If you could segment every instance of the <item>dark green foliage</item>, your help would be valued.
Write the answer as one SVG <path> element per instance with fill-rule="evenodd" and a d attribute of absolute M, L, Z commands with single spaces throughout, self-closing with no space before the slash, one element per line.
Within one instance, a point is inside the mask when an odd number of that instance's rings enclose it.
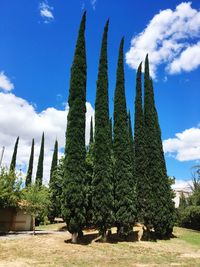
<path fill-rule="evenodd" d="M 108 26 L 109 22 L 107 21 L 104 31 L 102 42 L 100 58 L 99 64 L 97 86 L 95 108 L 95 132 L 94 155 L 94 166 L 93 189 L 93 196 L 92 203 L 93 201 L 94 218 L 94 222 L 96 226 L 104 238 L 107 229 L 110 228 L 113 222 L 113 209 L 112 180 L 111 158 L 110 143 L 110 128 L 109 117 L 108 94 L 108 83 L 107 48 L 107 42 Z"/>
<path fill-rule="evenodd" d="M 129 139 L 129 145 L 131 160 L 132 170 L 133 176 L 135 179 L 135 153 L 134 142 L 132 130 L 131 118 L 130 111 L 128 113 L 128 123 Z M 136 184 L 136 179 L 135 181 L 135 186 Z"/>
<path fill-rule="evenodd" d="M 91 145 L 92 144 L 94 140 L 93 127 L 93 119 L 91 116 L 90 129 L 90 136 L 89 145 Z"/>
<path fill-rule="evenodd" d="M 191 187 L 191 194 L 188 198 L 184 197 L 183 193 L 182 193 L 178 210 L 178 222 L 180 226 L 193 229 L 196 230 L 200 230 L 200 167 L 198 166 L 194 166 L 195 170 L 193 174 L 193 181 Z"/>
<path fill-rule="evenodd" d="M 39 156 L 37 168 L 36 177 L 36 182 L 38 185 L 39 186 L 43 185 L 42 184 L 43 178 L 43 169 L 44 153 L 44 134 L 43 132 L 42 137 L 40 151 Z"/>
<path fill-rule="evenodd" d="M 48 208 L 48 217 L 51 223 L 52 222 L 53 222 L 55 217 L 61 217 L 61 201 L 62 189 L 64 177 L 64 158 L 61 158 L 59 161 L 58 165 L 57 165 L 55 170 L 53 171 L 51 179 L 49 184 L 50 192 L 50 204 Z"/>
<path fill-rule="evenodd" d="M 158 238 L 164 238 L 169 237 L 172 231 L 174 223 L 174 202 L 172 201 L 173 195 L 170 184 L 167 174 L 164 156 L 162 144 L 161 133 L 160 126 L 159 125 L 157 112 L 155 106 L 154 98 L 153 85 L 152 81 L 149 75 L 149 69 L 148 54 L 145 61 L 145 68 L 144 87 L 145 91 L 144 96 L 144 114 L 145 120 L 146 138 L 148 161 L 148 175 L 150 178 L 151 189 L 153 196 L 151 204 L 153 209 L 153 222 L 154 229 Z"/>
<path fill-rule="evenodd" d="M 148 162 L 146 144 L 144 117 L 142 103 L 142 86 L 141 73 L 142 63 L 138 66 L 137 75 L 136 86 L 135 109 L 134 131 L 135 153 L 135 171 L 137 194 L 137 216 L 139 221 L 143 222 L 147 226 L 152 224 L 153 211 L 151 205 L 152 194 L 151 190 L 151 186 L 148 178 L 148 174 L 147 170 Z"/>
<path fill-rule="evenodd" d="M 79 232 L 85 224 L 85 193 L 84 184 L 86 171 L 85 170 L 85 159 L 86 155 L 85 142 L 85 133 L 86 93 L 86 74 L 87 70 L 86 61 L 85 34 L 86 13 L 84 13 L 81 22 L 76 46 L 73 63 L 71 69 L 71 75 L 69 95 L 68 101 L 69 105 L 69 111 L 67 121 L 66 141 L 65 152 L 64 174 L 64 178 L 62 198 L 62 212 L 67 224 L 68 229 L 73 235 Z"/>
<path fill-rule="evenodd" d="M 133 150 L 130 150 L 130 141 L 128 121 L 126 105 L 125 91 L 124 84 L 124 64 L 123 53 L 124 39 L 122 39 L 120 44 L 118 62 L 115 94 L 114 101 L 114 132 L 113 147 L 115 162 L 114 167 L 115 179 L 115 215 L 116 225 L 118 229 L 118 233 L 125 235 L 129 234 L 133 227 L 135 219 L 136 212 L 135 195 L 135 183 L 133 175 L 133 156 L 132 154 Z"/>
<path fill-rule="evenodd" d="M 179 217 L 179 224 L 180 226 L 200 231 L 200 206 L 189 206 L 180 212 Z"/>
<path fill-rule="evenodd" d="M 92 224 L 93 211 L 92 206 L 92 180 L 93 176 L 94 160 L 94 143 L 93 124 L 93 120 L 91 116 L 90 131 L 90 139 L 89 144 L 86 155 L 86 176 L 85 183 L 86 201 L 86 223 L 87 227 L 90 227 Z"/>
<path fill-rule="evenodd" d="M 92 224 L 93 208 L 92 210 L 92 181 L 93 177 L 94 159 L 94 143 L 90 144 L 90 145 L 86 155 L 86 176 L 85 183 L 86 201 L 86 224 L 87 226 L 91 226 Z"/>
<path fill-rule="evenodd" d="M 26 187 L 32 183 L 32 175 L 33 169 L 34 153 L 34 138 L 32 141 L 31 152 L 29 162 L 27 174 L 25 183 Z"/>
<path fill-rule="evenodd" d="M 187 206 L 188 205 L 187 200 L 187 199 L 182 191 L 180 198 L 179 207 L 180 210 L 184 210 Z"/>
<path fill-rule="evenodd" d="M 191 175 L 193 176 L 192 179 L 192 184 L 191 186 L 192 194 L 189 199 L 188 202 L 192 204 L 190 205 L 196 205 L 200 206 L 200 166 L 195 166 L 194 169 L 194 173 Z"/>
<path fill-rule="evenodd" d="M 53 174 L 57 167 L 58 161 L 58 141 L 56 140 L 55 142 L 53 155 L 52 160 L 50 172 L 50 184 L 52 179 Z"/>
<path fill-rule="evenodd" d="M 113 132 L 112 123 L 112 119 L 111 117 L 109 121 L 110 125 L 110 138 L 111 150 L 112 152 L 113 140 Z"/>
<path fill-rule="evenodd" d="M 63 179 L 64 173 L 63 175 L 64 169 L 64 168 L 63 164 L 64 160 L 60 160 L 59 165 L 58 167 L 58 141 L 56 140 L 55 142 L 53 155 L 52 160 L 51 168 L 50 173 L 49 190 L 50 188 L 50 204 L 48 210 L 48 217 L 51 223 L 53 223 L 55 217 L 57 217 L 61 215 L 61 210 L 60 206 L 61 204 L 60 199 L 61 195 L 61 191 Z"/>
<path fill-rule="evenodd" d="M 10 167 L 10 171 L 15 171 L 16 163 L 17 152 L 19 140 L 19 137 L 17 137 L 14 148 L 14 150 L 11 161 Z"/>

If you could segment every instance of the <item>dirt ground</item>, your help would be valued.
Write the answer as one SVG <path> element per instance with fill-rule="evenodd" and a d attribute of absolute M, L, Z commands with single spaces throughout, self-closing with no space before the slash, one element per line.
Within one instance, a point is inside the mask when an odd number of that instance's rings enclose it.
<path fill-rule="evenodd" d="M 34 236 L 30 235 L 22 235 L 21 238 L 7 239 L 0 238 L 0 267 L 25 267 L 34 266 L 39 267 L 50 266 L 83 266 L 87 267 L 94 266 L 134 266 L 138 267 L 147 266 L 186 266 L 190 267 L 195 266 L 200 266 L 200 246 L 198 242 L 200 239 L 200 233 L 179 228 L 176 228 L 174 234 L 177 237 L 167 241 L 147 242 L 143 241 L 139 242 L 124 242 L 102 243 L 93 242 L 97 236 L 97 232 L 86 232 L 82 244 L 73 245 L 70 242 L 71 235 L 67 232 L 60 232 L 56 233 L 48 232 L 42 232 L 38 235 Z M 197 243 L 193 243 L 193 239 L 197 239 Z"/>

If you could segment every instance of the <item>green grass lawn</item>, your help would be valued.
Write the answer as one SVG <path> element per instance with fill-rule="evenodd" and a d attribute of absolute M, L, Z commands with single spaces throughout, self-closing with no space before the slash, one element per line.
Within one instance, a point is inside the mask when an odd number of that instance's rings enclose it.
<path fill-rule="evenodd" d="M 56 230 L 58 231 L 59 230 L 63 230 L 63 228 L 67 225 L 64 223 L 54 223 L 56 224 L 41 225 L 36 227 L 36 230 L 42 230 L 49 231 L 47 230 L 51 231 Z"/>
<path fill-rule="evenodd" d="M 196 246 L 200 248 L 200 232 L 198 231 L 182 228 L 179 228 L 175 227 L 174 230 L 174 234 L 177 235 L 178 238 L 180 238 L 180 240 L 184 240 L 185 241 L 189 244 Z"/>

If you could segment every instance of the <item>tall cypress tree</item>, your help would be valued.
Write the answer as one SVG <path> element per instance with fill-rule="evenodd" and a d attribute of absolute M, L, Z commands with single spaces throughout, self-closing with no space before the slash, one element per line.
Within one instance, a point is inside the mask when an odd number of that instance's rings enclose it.
<path fill-rule="evenodd" d="M 91 115 L 90 128 L 90 136 L 89 145 L 91 145 L 92 144 L 94 140 L 93 127 L 93 119 Z"/>
<path fill-rule="evenodd" d="M 17 137 L 15 144 L 13 153 L 10 165 L 10 171 L 13 172 L 15 171 L 16 163 L 17 151 L 18 149 L 19 137 Z"/>
<path fill-rule="evenodd" d="M 53 156 L 52 155 L 52 160 L 50 172 L 50 183 L 54 181 L 52 181 L 53 173 L 55 170 L 56 170 L 58 162 L 58 141 L 56 140 L 55 142 Z"/>
<path fill-rule="evenodd" d="M 86 176 L 85 183 L 86 201 L 86 223 L 87 227 L 90 227 L 92 224 L 93 209 L 92 208 L 92 182 L 94 163 L 94 146 L 93 129 L 93 125 L 92 118 L 91 116 L 90 131 L 90 139 L 88 148 L 86 154 Z"/>
<path fill-rule="evenodd" d="M 128 121 L 127 114 L 125 93 L 124 76 L 124 65 L 123 52 L 124 40 L 123 37 L 120 44 L 119 53 L 117 71 L 116 85 L 114 101 L 114 134 L 113 147 L 115 162 L 114 167 L 115 178 L 114 176 L 115 184 L 115 212 L 116 224 L 119 234 L 128 235 L 132 231 L 136 213 L 135 202 L 135 198 L 134 181 L 132 165 L 132 157 L 130 149 L 130 145 Z"/>
<path fill-rule="evenodd" d="M 66 143 L 65 150 L 65 159 L 63 192 L 62 209 L 63 214 L 66 221 L 68 230 L 72 233 L 72 242 L 77 243 L 77 235 L 85 224 L 85 200 L 84 183 L 86 171 L 85 170 L 85 159 L 86 155 L 85 140 L 85 124 L 86 102 L 86 77 L 87 73 L 85 39 L 85 34 L 86 12 L 83 13 L 78 35 L 74 57 L 71 69 L 71 76 L 69 94 L 68 102 L 69 104 L 69 111 L 67 119 Z"/>
<path fill-rule="evenodd" d="M 37 168 L 36 175 L 36 183 L 40 186 L 42 185 L 43 177 L 43 169 L 44 153 L 44 133 L 43 131 L 42 137 L 40 151 L 39 155 Z"/>
<path fill-rule="evenodd" d="M 111 117 L 109 121 L 110 127 L 110 139 L 111 149 L 112 151 L 113 139 L 113 130 L 112 123 L 112 119 Z"/>
<path fill-rule="evenodd" d="M 158 117 L 155 105 L 153 88 L 153 84 L 149 74 L 149 67 L 148 54 L 145 60 L 145 70 L 144 85 L 145 89 L 144 98 L 144 111 L 145 123 L 147 148 L 148 160 L 148 174 L 151 180 L 153 196 L 153 202 L 152 202 L 154 210 L 153 224 L 155 232 L 158 238 L 165 238 L 170 236 L 172 232 L 173 227 L 174 209 L 174 204 L 172 200 L 172 193 L 169 179 L 167 174 L 162 144 L 160 125 L 159 127 Z"/>
<path fill-rule="evenodd" d="M 64 158 L 62 157 L 59 161 L 55 171 L 53 171 L 49 186 L 50 190 L 50 204 L 48 207 L 48 218 L 52 224 L 54 221 L 55 217 L 61 217 L 61 203 L 62 189 L 64 178 Z"/>
<path fill-rule="evenodd" d="M 94 154 L 94 164 L 93 187 L 93 209 L 94 215 L 93 220 L 101 235 L 103 240 L 107 239 L 106 238 L 106 231 L 112 226 L 113 220 L 113 209 L 112 174 L 111 158 L 110 143 L 110 129 L 109 116 L 108 93 L 108 74 L 107 51 L 107 38 L 109 21 L 107 21 L 104 30 L 101 49 L 98 72 L 97 86 L 95 106 L 95 131 Z"/>
<path fill-rule="evenodd" d="M 152 224 L 153 213 L 152 204 L 152 191 L 151 184 L 149 179 L 147 167 L 148 167 L 148 160 L 146 144 L 146 138 L 145 125 L 143 108 L 142 99 L 142 62 L 138 68 L 137 72 L 136 85 L 135 108 L 134 127 L 134 131 L 135 153 L 135 173 L 136 181 L 137 203 L 137 219 L 145 224 L 146 228 L 147 227 Z"/>
<path fill-rule="evenodd" d="M 31 151 L 29 161 L 28 169 L 25 183 L 26 187 L 29 185 L 31 185 L 32 181 L 33 164 L 34 158 L 34 138 L 32 141 Z"/>
<path fill-rule="evenodd" d="M 132 172 L 135 179 L 135 155 L 134 142 L 132 130 L 131 118 L 130 111 L 128 113 L 128 124 L 129 138 L 130 154 L 131 158 Z M 136 183 L 136 180 L 135 181 Z"/>

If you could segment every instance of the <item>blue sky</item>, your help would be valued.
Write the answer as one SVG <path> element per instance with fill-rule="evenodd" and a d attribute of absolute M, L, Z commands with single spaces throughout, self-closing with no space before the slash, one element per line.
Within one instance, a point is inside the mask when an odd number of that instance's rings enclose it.
<path fill-rule="evenodd" d="M 65 122 L 67 114 L 65 110 L 68 94 L 70 71 L 79 24 L 83 9 L 87 10 L 86 42 L 87 50 L 88 78 L 87 83 L 87 105 L 88 109 L 87 120 L 94 114 L 94 105 L 99 54 L 103 29 L 106 19 L 110 19 L 108 48 L 110 113 L 112 117 L 118 47 L 121 37 L 125 36 L 125 68 L 127 105 L 131 112 L 133 120 L 134 114 L 135 80 L 135 68 L 147 52 L 149 53 L 152 75 L 154 79 L 155 97 L 161 127 L 167 165 L 169 175 L 174 175 L 179 181 L 191 179 L 191 167 L 197 164 L 200 158 L 199 99 L 200 77 L 200 1 L 187 2 L 166 0 L 162 1 L 153 0 L 147 1 L 117 0 L 81 0 L 61 1 L 51 0 L 47 1 L 27 0 L 14 1 L 10 0 L 0 0 L 0 86 L 1 90 L 0 111 L 0 145 L 6 147 L 4 160 L 8 165 L 16 136 L 20 135 L 18 162 L 21 169 L 25 169 L 29 154 L 29 150 L 32 138 L 36 138 L 36 158 L 38 153 L 41 134 L 44 129 L 46 136 L 46 176 L 48 174 L 54 139 L 59 138 L 61 148 L 64 144 Z"/>

